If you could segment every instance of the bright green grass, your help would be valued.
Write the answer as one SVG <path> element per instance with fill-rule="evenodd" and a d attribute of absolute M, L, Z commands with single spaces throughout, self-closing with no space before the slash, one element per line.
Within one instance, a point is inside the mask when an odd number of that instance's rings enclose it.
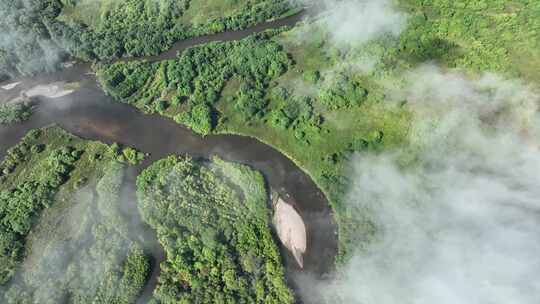
<path fill-rule="evenodd" d="M 50 128 L 32 130 L 25 138 L 22 143 L 29 147 L 36 145 L 43 145 L 45 151 L 38 153 L 27 153 L 27 159 L 24 164 L 18 165 L 12 173 L 5 175 L 1 177 L 0 190 L 8 189 L 24 181 L 39 180 L 45 179 L 49 173 L 49 169 L 46 157 L 52 151 L 68 146 L 84 152 L 77 162 L 77 166 L 70 172 L 70 177 L 63 186 L 64 191 L 71 192 L 77 188 L 75 185 L 78 181 L 95 172 L 99 172 L 106 165 L 108 161 L 117 160 L 121 162 L 128 162 L 115 147 L 106 145 L 96 141 L 86 141 L 72 135 L 58 127 L 48 127 Z M 120 151 L 120 152 L 134 150 L 129 148 Z M 102 157 L 105 161 L 100 161 Z"/>
<path fill-rule="evenodd" d="M 276 148 L 293 160 L 311 176 L 327 195 L 338 216 L 345 213 L 341 199 L 345 191 L 347 162 L 352 153 L 367 150 L 378 151 L 404 145 L 407 139 L 411 113 L 405 108 L 384 99 L 384 85 L 375 80 L 336 64 L 349 56 L 355 60 L 355 50 L 342 55 L 334 47 L 324 46 L 323 35 L 319 41 L 306 41 L 298 44 L 294 38 L 297 33 L 295 29 L 289 32 L 270 32 L 267 36 L 253 37 L 234 43 L 217 43 L 192 49 L 176 59 L 156 64 L 143 63 L 122 65 L 102 66 L 98 67 L 98 77 L 111 95 L 148 113 L 158 113 L 175 119 L 178 113 L 189 111 L 189 105 L 199 99 L 212 108 L 217 117 L 215 126 L 210 132 L 222 134 L 237 134 L 256 138 Z M 357 83 L 369 92 L 364 100 L 353 106 L 331 110 L 319 100 L 320 90 L 333 84 L 333 72 L 348 76 L 347 81 Z M 265 79 L 255 85 L 264 88 L 261 98 L 266 104 L 263 111 L 251 116 L 238 109 L 238 92 L 247 83 L 253 83 L 253 74 L 258 79 Z M 284 109 L 299 102 L 298 98 L 311 97 L 309 102 L 302 104 L 298 117 L 287 127 L 275 124 L 272 119 Z M 213 105 L 210 100 L 195 94 L 183 96 L 183 86 L 196 87 L 195 91 L 208 92 L 213 89 L 220 94 Z M 264 62 L 270 62 L 270 67 L 277 62 L 287 67 L 286 73 L 270 76 Z M 240 71 L 227 80 L 219 77 L 224 64 Z M 191 66 L 196 76 L 185 83 L 188 78 L 173 72 Z M 167 101 L 168 107 L 164 110 L 156 110 L 155 106 L 161 100 L 171 101 L 175 97 L 186 101 L 179 104 Z M 304 75 L 320 71 L 322 79 L 315 83 L 306 80 Z M 277 98 L 273 92 L 281 88 L 288 91 L 291 98 Z M 340 238 L 344 240 L 355 233 L 352 229 L 349 233 L 341 231 Z M 309 24 L 301 30 L 315 30 Z M 175 78 L 183 82 L 174 88 Z M 284 60 L 287 52 L 292 59 Z"/>
<path fill-rule="evenodd" d="M 175 22 L 190 26 L 195 26 L 205 25 L 210 21 L 218 19 L 242 14 L 244 10 L 250 8 L 255 9 L 259 8 L 263 10 L 269 1 L 265 0 L 181 0 L 177 2 L 179 7 L 187 6 L 187 8 L 180 17 L 178 16 Z M 69 1 L 63 0 L 64 8 L 61 14 L 58 18 L 63 21 L 69 22 L 74 21 L 87 25 L 91 28 L 95 29 L 102 25 L 109 14 L 114 14 L 116 10 L 123 10 L 130 5 L 128 0 L 81 0 L 74 5 L 69 4 Z M 166 10 L 164 3 L 168 1 L 160 0 L 142 0 L 146 6 L 155 5 Z"/>
<path fill-rule="evenodd" d="M 56 127 L 52 127 L 47 129 L 31 131 L 22 142 L 28 146 L 43 144 L 45 148 L 43 152 L 39 153 L 26 153 L 28 159 L 22 164 L 18 165 L 12 173 L 3 176 L 0 185 L 0 190 L 9 189 L 25 181 L 40 180 L 45 178 L 49 175 L 47 157 L 50 152 L 68 145 L 79 150 L 86 151 L 79 160 L 76 167 L 70 174 L 70 179 L 64 184 L 63 188 L 67 190 L 66 194 L 75 190 L 75 182 L 90 173 L 100 169 L 95 166 L 100 163 L 90 159 L 97 154 L 106 156 L 110 154 L 109 149 L 107 146 L 97 142 L 87 142 L 71 135 L 60 128 Z"/>
<path fill-rule="evenodd" d="M 436 39 L 440 39 L 452 46 L 435 58 L 450 67 L 462 67 L 476 72 L 485 71 L 496 71 L 533 81 L 540 81 L 540 34 L 540 2 L 525 0 L 459 0 L 455 1 L 441 0 L 424 1 L 420 0 L 402 0 L 400 1 L 411 14 L 410 25 L 403 34 L 401 38 L 405 45 L 419 45 L 423 48 L 429 48 L 430 42 Z"/>
<path fill-rule="evenodd" d="M 81 0 L 75 5 L 63 4 L 65 5 L 61 15 L 58 17 L 60 20 L 68 22 L 73 21 L 79 22 L 88 26 L 93 29 L 97 28 L 99 24 L 101 24 L 106 16 L 106 13 L 113 11 L 124 4 L 126 0 Z M 69 1 L 64 1 L 62 2 L 66 3 Z"/>
<path fill-rule="evenodd" d="M 221 17 L 233 15 L 233 13 L 247 3 L 248 1 L 215 0 L 209 0 L 207 1 L 192 1 L 188 9 L 185 13 L 181 20 L 184 24 L 188 24 L 197 25 L 205 23 L 209 20 L 216 19 Z"/>

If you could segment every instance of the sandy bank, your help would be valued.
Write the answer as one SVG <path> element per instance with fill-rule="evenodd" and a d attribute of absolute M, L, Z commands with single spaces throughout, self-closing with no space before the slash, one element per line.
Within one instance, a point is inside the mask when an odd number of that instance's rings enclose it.
<path fill-rule="evenodd" d="M 299 213 L 295 210 L 293 206 L 284 201 L 283 199 L 279 198 L 275 204 L 274 223 L 275 223 L 278 236 L 286 248 L 291 251 L 299 265 L 299 266 L 303 268 L 303 255 L 305 254 L 307 247 L 307 236 L 305 224 Z"/>
<path fill-rule="evenodd" d="M 21 82 L 13 82 L 15 83 L 11 83 L 0 87 L 1 88 L 4 90 L 8 91 L 13 89 L 18 86 Z"/>
<path fill-rule="evenodd" d="M 58 98 L 66 96 L 72 94 L 75 90 L 66 89 L 66 84 L 62 82 L 54 83 L 44 85 L 38 85 L 22 93 L 28 97 L 32 97 L 41 96 L 49 98 Z"/>
<path fill-rule="evenodd" d="M 19 96 L 9 99 L 8 99 L 7 103 L 14 103 L 27 102 L 28 100 L 39 96 L 54 99 L 63 97 L 72 94 L 75 90 L 76 86 L 72 83 L 60 82 L 54 83 L 37 85 L 26 90 L 22 90 Z M 8 86 L 12 89 L 21 83 L 18 83 L 13 83 L 5 86 L 1 88 L 3 88 Z"/>

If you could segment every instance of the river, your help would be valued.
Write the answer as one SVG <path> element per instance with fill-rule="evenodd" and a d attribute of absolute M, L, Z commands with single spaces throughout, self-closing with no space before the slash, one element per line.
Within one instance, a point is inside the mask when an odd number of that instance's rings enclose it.
<path fill-rule="evenodd" d="M 31 118 L 23 123 L 0 127 L 0 157 L 4 157 L 7 150 L 19 142 L 29 130 L 55 124 L 76 135 L 85 139 L 96 140 L 110 144 L 115 142 L 136 148 L 150 155 L 141 165 L 131 171 L 126 180 L 126 184 L 133 184 L 136 174 L 155 161 L 172 154 L 183 155 L 206 159 L 216 154 L 226 160 L 247 164 L 263 173 L 270 188 L 289 194 L 293 199 L 298 210 L 306 223 L 308 238 L 308 245 L 304 260 L 304 268 L 300 270 L 291 254 L 281 245 L 289 284 L 294 290 L 298 284 L 300 275 L 311 275 L 320 278 L 332 272 L 337 251 L 336 226 L 332 210 L 325 196 L 308 175 L 280 152 L 254 139 L 235 135 L 211 135 L 203 138 L 171 120 L 157 115 L 146 115 L 127 105 L 116 102 L 106 95 L 99 86 L 89 64 L 79 63 L 58 72 L 11 80 L 0 85 L 18 81 L 22 82 L 16 88 L 8 91 L 0 89 L 0 102 L 6 101 L 18 95 L 22 91 L 37 85 L 58 82 L 78 82 L 80 87 L 70 95 L 54 99 L 42 97 L 37 98 L 37 107 Z M 177 52 L 196 45 L 213 41 L 227 41 L 241 39 L 253 33 L 286 25 L 293 25 L 301 19 L 302 14 L 259 25 L 244 31 L 231 32 L 191 39 L 177 43 L 171 50 L 158 56 L 146 58 L 150 60 L 161 60 L 174 58 Z M 154 267 L 153 273 L 146 289 L 146 295 L 154 288 L 160 267 Z M 152 251 L 157 262 L 163 259 L 163 253 L 154 247 Z M 127 195 L 133 195 L 134 209 L 136 197 L 132 193 Z"/>

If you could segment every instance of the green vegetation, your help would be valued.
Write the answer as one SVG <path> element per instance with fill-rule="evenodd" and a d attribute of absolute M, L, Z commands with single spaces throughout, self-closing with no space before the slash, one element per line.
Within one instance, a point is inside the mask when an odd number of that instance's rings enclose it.
<path fill-rule="evenodd" d="M 81 140 L 56 127 L 32 131 L 16 146 L 10 150 L 0 166 L 0 260 L 3 264 L 0 285 L 0 298 L 7 303 L 135 303 L 147 279 L 151 264 L 137 236 L 137 227 L 131 218 L 136 216 L 120 195 L 125 163 L 138 163 L 143 155 L 133 149 Z M 244 166 L 225 162 L 216 158 L 211 164 L 196 162 L 187 158 L 170 157 L 156 163 L 142 173 L 137 180 L 138 195 L 141 202 L 139 208 L 144 220 L 157 231 L 159 240 L 168 256 L 163 264 L 158 286 L 154 293 L 154 302 L 163 303 L 294 303 L 294 297 L 284 281 L 284 271 L 278 249 L 270 231 L 268 197 L 262 175 Z"/>
<path fill-rule="evenodd" d="M 128 56 L 155 55 L 170 48 L 174 42 L 188 38 L 230 30 L 237 30 L 272 19 L 291 14 L 298 10 L 286 0 L 211 0 L 205 1 L 183 0 L 20 0 L 1 2 L 0 7 L 0 25 L 9 31 L 12 35 L 0 41 L 0 76 L 51 70 L 57 68 L 59 61 L 68 54 L 86 60 L 96 60 L 111 59 Z"/>
<path fill-rule="evenodd" d="M 290 6 L 290 1 L 250 0 L 212 0 L 206 1 L 184 0 L 179 1 L 167 0 L 16 0 L 0 2 L 0 24 L 11 35 L 0 42 L 0 79 L 18 72 L 25 73 L 54 69 L 62 58 L 69 53 L 83 59 L 102 59 L 128 56 L 156 54 L 170 47 L 173 42 L 183 39 L 227 30 L 244 28 L 256 23 L 293 13 L 298 9 Z M 540 6 L 537 2 L 528 0 L 496 0 L 492 1 L 460 0 L 399 0 L 400 6 L 410 14 L 409 25 L 400 38 L 399 45 L 389 48 L 387 54 L 392 57 L 399 52 L 399 57 L 418 62 L 436 59 L 449 66 L 465 67 L 477 71 L 490 70 L 505 71 L 537 81 L 540 63 L 538 26 L 540 18 Z"/>
<path fill-rule="evenodd" d="M 32 112 L 32 108 L 29 104 L 22 102 L 18 102 L 20 103 L 16 103 L 4 104 L 0 105 L 0 125 L 7 125 L 21 122 L 27 120 L 31 116 Z"/>
<path fill-rule="evenodd" d="M 278 249 L 270 232 L 269 223 L 268 195 L 263 178 L 260 174 L 245 166 L 229 163 L 216 158 L 210 163 L 202 163 L 188 158 L 171 156 L 155 163 L 144 171 L 137 179 L 137 192 L 140 202 L 140 209 L 144 220 L 157 231 L 159 241 L 165 249 L 168 258 L 161 265 L 161 272 L 157 288 L 154 292 L 155 299 L 160 303 L 294 303 L 293 296 L 284 281 L 284 272 Z"/>
<path fill-rule="evenodd" d="M 69 48 L 71 52 L 84 59 L 98 59 L 117 58 L 123 56 L 155 55 L 170 48 L 175 41 L 207 34 L 211 34 L 228 30 L 235 30 L 279 16 L 287 12 L 290 8 L 287 1 L 248 0 L 238 1 L 214 0 L 209 1 L 175 0 L 124 0 L 118 1 L 102 0 L 98 1 L 92 0 L 71 1 L 65 0 L 63 12 L 58 18 L 67 26 L 54 34 L 59 36 L 69 37 L 73 44 Z"/>
<path fill-rule="evenodd" d="M 149 260 L 130 226 L 131 219 L 126 217 L 120 194 L 124 165 L 117 161 L 120 155 L 116 149 L 97 142 L 88 142 L 70 135 L 57 127 L 31 131 L 17 146 L 11 148 L 0 166 L 0 260 L 3 264 L 0 275 L 0 297 L 3 303 L 134 303 L 146 281 L 149 270 Z"/>
<path fill-rule="evenodd" d="M 358 244 L 359 239 L 369 237 L 370 225 L 359 220 L 358 212 L 342 202 L 348 182 L 345 177 L 349 155 L 356 152 L 377 152 L 407 145 L 411 115 L 404 99 L 399 105 L 386 102 L 390 97 L 387 87 L 400 87 L 403 83 L 402 72 L 426 62 L 436 62 L 445 67 L 460 68 L 472 73 L 492 71 L 533 81 L 540 81 L 540 36 L 537 32 L 540 25 L 540 3 L 528 0 L 495 1 L 457 0 L 399 0 L 399 6 L 409 14 L 407 26 L 399 37 L 383 37 L 359 46 L 335 47 L 326 28 L 315 20 L 288 30 L 262 33 L 237 42 L 214 43 L 186 50 L 176 59 L 157 63 L 135 62 L 98 66 L 98 76 L 106 91 L 118 100 L 132 105 L 146 113 L 159 113 L 187 126 L 202 135 L 224 133 L 252 136 L 279 149 L 309 173 L 326 194 L 336 211 L 340 230 L 341 253 L 345 253 L 349 243 Z M 83 59 L 102 59 L 159 53 L 175 41 L 208 33 L 241 28 L 268 19 L 292 13 L 284 1 L 196 1 L 148 0 L 142 1 L 34 0 L 30 6 L 24 6 L 17 0 L 3 5 L 8 13 L 4 20 L 8 29 L 18 19 L 28 38 L 8 47 L 0 46 L 0 63 L 5 71 L 24 70 L 29 57 L 34 55 L 32 43 L 43 46 L 45 41 L 67 41 L 68 51 Z M 128 152 L 119 156 L 120 160 L 136 163 L 137 157 Z M 372 68 L 358 68 L 365 62 Z M 357 233 L 361 229 L 367 233 Z"/>
<path fill-rule="evenodd" d="M 328 195 L 335 208 L 340 208 L 338 202 L 345 191 L 346 181 L 343 176 L 343 165 L 352 152 L 367 151 L 377 151 L 403 143 L 407 136 L 409 113 L 403 108 L 385 105 L 383 88 L 366 76 L 352 73 L 346 69 L 339 71 L 338 76 L 319 72 L 336 64 L 355 51 L 341 55 L 330 45 L 321 46 L 317 41 L 298 45 L 295 41 L 295 32 L 269 31 L 237 42 L 214 43 L 190 49 L 179 55 L 178 59 L 154 63 L 136 62 L 98 66 L 98 76 L 106 91 L 120 101 L 133 105 L 146 113 L 157 113 L 174 119 L 203 135 L 211 133 L 231 133 L 255 137 L 281 150 L 308 172 Z M 335 78 L 342 81 L 338 86 L 334 85 Z M 352 227 L 350 236 L 355 235 L 356 228 Z M 349 235 L 342 231 L 342 236 Z"/>
<path fill-rule="evenodd" d="M 320 90 L 319 97 L 320 102 L 330 110 L 335 110 L 352 108 L 361 104 L 366 98 L 368 94 L 368 91 L 360 86 L 356 81 L 352 81 L 346 76 L 341 74 L 336 76 Z M 315 73 L 311 71 L 307 73 Z"/>
<path fill-rule="evenodd" d="M 536 1 L 524 0 L 459 0 L 455 1 L 443 0 L 400 0 L 406 10 L 412 15 L 407 29 L 400 38 L 400 51 L 419 61 L 435 59 L 451 67 L 461 67 L 477 71 L 497 71 L 502 72 L 536 81 L 540 80 L 540 37 L 537 32 L 540 25 L 540 3 Z"/>
<path fill-rule="evenodd" d="M 239 134 L 254 137 L 279 149 L 309 173 L 326 194 L 337 213 L 341 253 L 345 254 L 349 244 L 357 244 L 369 237 L 373 227 L 358 215 L 359 211 L 341 203 L 348 183 L 346 178 L 348 157 L 355 152 L 377 152 L 407 145 L 411 116 L 406 99 L 398 103 L 389 103 L 388 87 L 399 88 L 403 83 L 403 72 L 426 62 L 435 61 L 447 67 L 463 68 L 471 72 L 491 71 L 538 80 L 540 71 L 539 36 L 536 32 L 540 18 L 540 4 L 529 0 L 493 1 L 401 0 L 399 6 L 409 14 L 408 25 L 398 38 L 385 36 L 363 45 L 351 45 L 339 48 L 332 44 L 327 28 L 315 20 L 286 31 L 273 31 L 255 35 L 239 42 L 210 44 L 185 51 L 175 60 L 158 63 L 130 63 L 98 67 L 98 73 L 106 90 L 119 100 L 133 105 L 147 113 L 160 113 L 190 127 L 200 134 L 218 133 Z"/>
<path fill-rule="evenodd" d="M 41 71 L 50 71 L 58 68 L 58 62 L 63 58 L 65 54 L 58 45 L 51 38 L 48 28 L 48 24 L 46 20 L 53 20 L 57 14 L 58 7 L 52 6 L 53 0 L 13 0 L 13 1 L 0 1 L 0 26 L 3 32 L 0 41 L 0 79 L 4 79 L 8 76 L 12 76 L 20 73 L 26 74 Z"/>
<path fill-rule="evenodd" d="M 108 66 L 99 69 L 98 77 L 109 94 L 140 109 L 146 113 L 160 113 L 188 126 L 198 133 L 205 135 L 210 133 L 218 123 L 215 106 L 228 79 L 234 77 L 241 80 L 238 86 L 238 91 L 230 102 L 234 104 L 234 108 L 247 122 L 253 116 L 262 116 L 266 103 L 263 98 L 270 81 L 284 73 L 291 64 L 291 60 L 278 44 L 270 40 L 265 39 L 266 35 L 259 35 L 244 40 L 224 43 L 213 43 L 187 50 L 178 59 L 152 64 L 141 62 L 119 63 Z"/>

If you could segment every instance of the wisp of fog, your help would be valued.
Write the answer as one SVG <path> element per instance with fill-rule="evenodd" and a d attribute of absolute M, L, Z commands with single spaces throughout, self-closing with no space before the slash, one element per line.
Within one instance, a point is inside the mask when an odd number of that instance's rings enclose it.
<path fill-rule="evenodd" d="M 354 244 L 352 254 L 333 279 L 322 282 L 307 277 L 300 289 L 307 302 L 378 304 L 452 304 L 501 303 L 537 304 L 540 296 L 540 153 L 538 105 L 540 101 L 538 90 L 518 80 L 509 80 L 493 74 L 472 78 L 457 71 L 444 71 L 431 64 L 403 73 L 403 83 L 389 85 L 387 99 L 399 102 L 406 100 L 413 117 L 410 128 L 409 146 L 381 154 L 357 154 L 350 159 L 350 183 L 345 202 L 347 210 L 361 210 L 358 216 L 367 218 L 374 225 L 376 231 L 368 243 Z M 361 44 L 387 34 L 397 37 L 406 26 L 407 16 L 392 5 L 395 1 L 357 0 L 315 2 L 328 9 L 322 15 L 337 46 L 344 43 Z"/>
<path fill-rule="evenodd" d="M 352 182 L 346 203 L 359 208 L 367 215 L 377 228 L 375 240 L 362 249 L 358 250 L 345 267 L 341 277 L 325 288 L 327 299 L 340 298 L 344 303 L 381 304 L 407 303 L 422 304 L 512 303 L 529 304 L 537 303 L 540 298 L 540 159 L 537 125 L 538 121 L 537 108 L 539 97 L 533 89 L 517 81 L 509 81 L 491 74 L 472 80 L 456 72 L 444 72 L 432 66 L 418 68 L 407 76 L 408 84 L 401 94 L 410 101 L 410 106 L 415 115 L 411 135 L 412 148 L 408 151 L 398 151 L 381 155 L 357 156 L 350 161 L 353 169 Z M 404 161 L 403 155 L 414 155 L 413 161 Z"/>
<path fill-rule="evenodd" d="M 386 34 L 398 36 L 406 25 L 407 16 L 395 8 L 395 3 L 391 0 L 291 0 L 292 2 L 301 3 L 308 6 L 317 8 L 322 11 L 319 18 L 330 35 L 333 43 L 337 46 L 347 46 L 351 44 L 360 44 L 378 38 L 382 35 Z"/>

